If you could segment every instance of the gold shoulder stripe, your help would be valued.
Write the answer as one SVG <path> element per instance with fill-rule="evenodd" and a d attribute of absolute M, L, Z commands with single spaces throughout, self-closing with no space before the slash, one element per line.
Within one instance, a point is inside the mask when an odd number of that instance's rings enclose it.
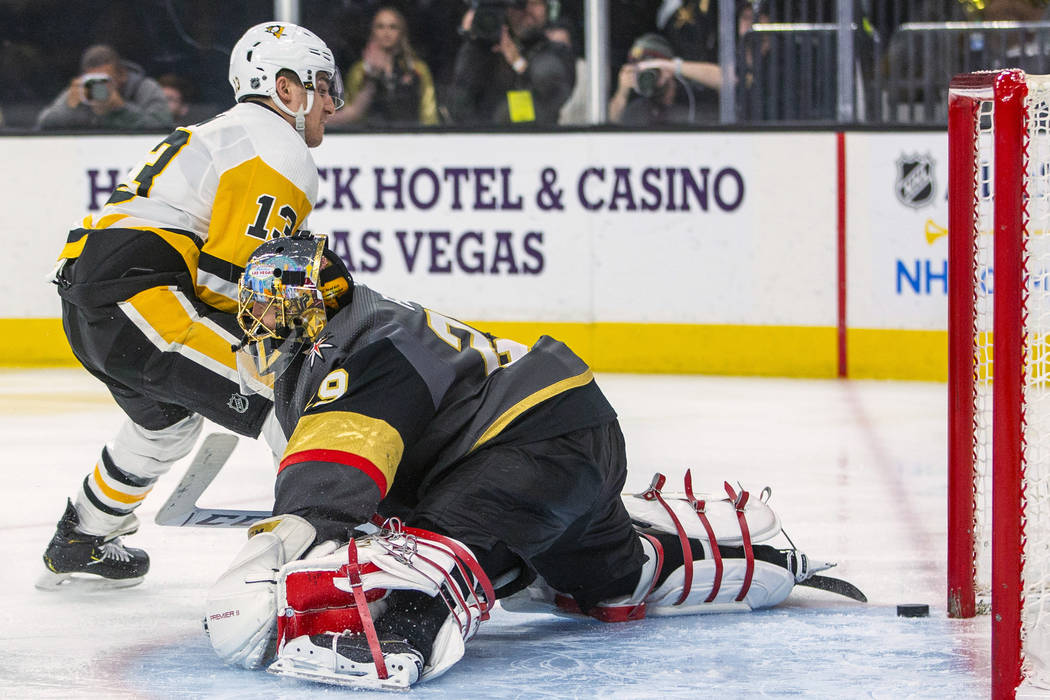
<path fill-rule="evenodd" d="M 503 431 L 513 420 L 532 407 L 552 397 L 571 389 L 583 386 L 593 381 L 593 372 L 589 367 L 584 373 L 564 379 L 536 392 L 514 405 L 495 420 L 485 431 L 470 449 L 471 452 Z"/>
<path fill-rule="evenodd" d="M 354 412 L 340 411 L 326 411 L 321 413 L 304 415 L 297 424 L 285 451 L 285 456 L 309 450 L 323 449 L 340 451 L 360 456 L 372 463 L 385 477 L 388 485 L 392 483 L 404 451 L 404 444 L 401 436 L 393 426 L 383 420 Z"/>

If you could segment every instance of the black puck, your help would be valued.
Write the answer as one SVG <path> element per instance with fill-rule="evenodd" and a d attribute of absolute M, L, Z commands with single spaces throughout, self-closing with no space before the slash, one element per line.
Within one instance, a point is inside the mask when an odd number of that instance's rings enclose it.
<path fill-rule="evenodd" d="M 901 604 L 896 607 L 898 617 L 929 617 L 929 604 Z"/>

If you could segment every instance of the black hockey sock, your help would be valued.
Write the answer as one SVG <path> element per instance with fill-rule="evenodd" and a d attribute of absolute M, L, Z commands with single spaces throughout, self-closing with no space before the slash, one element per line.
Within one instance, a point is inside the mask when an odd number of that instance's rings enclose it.
<path fill-rule="evenodd" d="M 447 605 L 440 595 L 433 597 L 422 591 L 404 590 L 394 590 L 387 597 L 388 606 L 386 612 L 375 623 L 376 632 L 383 638 L 394 638 L 407 640 L 411 646 L 422 654 L 424 665 L 428 662 L 436 636 L 446 618 L 451 614 Z"/>
<path fill-rule="evenodd" d="M 684 557 L 681 542 L 677 534 L 659 533 L 651 533 L 662 545 L 664 558 L 662 567 L 657 579 L 655 587 L 660 586 L 671 573 L 684 565 Z M 693 561 L 705 559 L 703 547 L 700 540 L 689 538 Z"/>
<path fill-rule="evenodd" d="M 782 551 L 767 545 L 753 545 L 752 548 L 755 559 L 783 567 L 788 569 L 788 559 Z M 742 546 L 736 547 L 718 546 L 723 558 L 745 558 L 744 548 Z M 793 574 L 797 572 L 791 571 Z"/>

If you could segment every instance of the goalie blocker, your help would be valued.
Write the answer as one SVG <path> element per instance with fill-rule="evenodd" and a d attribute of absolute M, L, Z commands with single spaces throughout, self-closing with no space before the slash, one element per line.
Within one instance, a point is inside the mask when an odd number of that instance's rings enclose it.
<path fill-rule="evenodd" d="M 301 517 L 286 515 L 263 520 L 249 531 L 249 541 L 208 597 L 206 625 L 214 649 L 225 662 L 249 668 L 264 668 L 279 675 L 365 689 L 401 689 L 442 674 L 458 661 L 495 601 L 492 585 L 470 549 L 454 539 L 389 520 L 377 532 L 341 545 L 330 541 L 311 547 L 317 531 Z M 695 497 L 687 471 L 684 498 L 663 494 L 664 477 L 658 474 L 646 492 L 624 498 L 648 557 L 633 594 L 597 603 L 586 613 L 606 623 L 639 619 L 646 616 L 745 611 L 771 607 L 783 602 L 794 586 L 833 564 L 813 561 L 792 547 L 783 550 L 761 544 L 782 533 L 780 520 L 768 505 L 768 487 L 758 497 L 725 484 L 728 498 L 711 501 Z M 537 579 L 530 587 L 502 600 L 509 611 L 549 611 L 578 615 L 577 602 Z"/>

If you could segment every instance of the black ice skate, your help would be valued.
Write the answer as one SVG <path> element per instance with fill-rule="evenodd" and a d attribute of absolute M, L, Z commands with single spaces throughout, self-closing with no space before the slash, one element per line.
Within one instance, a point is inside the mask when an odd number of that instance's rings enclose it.
<path fill-rule="evenodd" d="M 304 635 L 290 640 L 281 648 L 276 661 L 266 670 L 277 675 L 363 689 L 390 690 L 406 690 L 419 679 L 423 669 L 423 658 L 421 653 L 404 640 L 383 640 L 379 642 L 386 668 L 387 678 L 380 678 L 366 637 L 362 634 L 326 634 Z"/>
<path fill-rule="evenodd" d="M 37 581 L 36 587 L 45 590 L 54 590 L 72 581 L 75 574 L 86 574 L 92 577 L 96 586 L 111 588 L 129 587 L 141 583 L 149 568 L 149 557 L 144 550 L 125 547 L 117 536 L 95 536 L 82 533 L 76 529 L 79 519 L 72 503 L 67 500 L 67 507 L 57 526 L 57 530 L 43 556 L 46 570 Z M 132 530 L 118 533 L 131 534 Z"/>

